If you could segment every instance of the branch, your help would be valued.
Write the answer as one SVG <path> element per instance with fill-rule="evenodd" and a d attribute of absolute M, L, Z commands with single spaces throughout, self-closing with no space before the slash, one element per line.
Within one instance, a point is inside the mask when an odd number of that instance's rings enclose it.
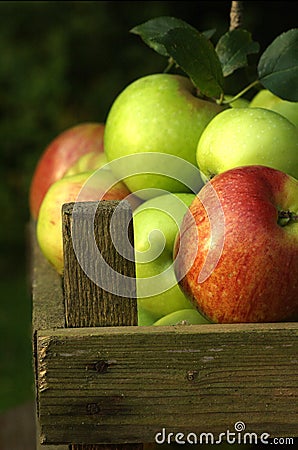
<path fill-rule="evenodd" d="M 229 30 L 231 31 L 235 29 L 241 28 L 243 24 L 243 2 L 241 1 L 233 1 L 231 2 L 230 19 L 230 25 Z"/>

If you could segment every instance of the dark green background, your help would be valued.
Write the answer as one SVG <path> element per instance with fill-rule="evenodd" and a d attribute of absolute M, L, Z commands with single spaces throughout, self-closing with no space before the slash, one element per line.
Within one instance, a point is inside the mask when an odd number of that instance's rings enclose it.
<path fill-rule="evenodd" d="M 61 131 L 80 122 L 91 121 L 104 122 L 110 107 L 117 94 L 129 83 L 144 75 L 163 71 L 167 62 L 143 43 L 138 37 L 128 32 L 131 28 L 151 18 L 163 15 L 175 16 L 185 20 L 202 31 L 212 28 L 217 30 L 212 41 L 217 42 L 219 36 L 228 30 L 230 1 L 126 2 L 107 1 L 97 2 L 10 2 L 0 2 L 0 202 L 1 206 L 0 239 L 0 411 L 33 396 L 32 385 L 30 330 L 31 313 L 30 292 L 26 277 L 26 249 L 25 226 L 29 219 L 28 204 L 28 191 L 31 177 L 38 159 L 47 144 Z M 245 26 L 260 43 L 262 51 L 280 33 L 296 26 L 296 2 L 244 2 Z M 240 79 L 244 87 L 254 75 L 253 71 L 242 71 Z M 227 86 L 232 91 L 238 88 L 232 77 Z"/>

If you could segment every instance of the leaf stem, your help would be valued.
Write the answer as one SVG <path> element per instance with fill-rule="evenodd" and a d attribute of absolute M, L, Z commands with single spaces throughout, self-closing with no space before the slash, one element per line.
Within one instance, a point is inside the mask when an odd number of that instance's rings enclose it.
<path fill-rule="evenodd" d="M 229 100 L 222 100 L 220 99 L 216 102 L 219 104 L 229 104 L 237 100 L 238 99 L 247 92 L 253 87 L 259 84 L 260 82 L 258 79 L 254 81 L 247 86 L 241 91 Z"/>
<path fill-rule="evenodd" d="M 173 58 L 170 57 L 168 61 L 168 64 L 164 70 L 163 73 L 168 73 L 171 69 L 175 63 L 173 59 Z"/>

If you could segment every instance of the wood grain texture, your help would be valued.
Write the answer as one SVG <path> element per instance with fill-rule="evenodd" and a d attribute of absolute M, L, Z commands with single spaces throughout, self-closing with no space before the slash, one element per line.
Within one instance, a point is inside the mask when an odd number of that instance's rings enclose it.
<path fill-rule="evenodd" d="M 125 325 L 137 325 L 137 311 L 132 216 L 130 205 L 126 202 L 111 201 L 72 203 L 63 205 L 62 211 L 64 264 L 63 280 L 66 327 L 101 327 Z M 71 450 L 134 450 L 141 450 L 144 445 L 136 443 L 125 445 L 115 445 L 110 441 L 111 445 L 88 445 L 88 443 L 96 444 L 101 442 L 100 436 L 98 441 L 90 441 L 89 435 L 79 436 L 74 432 L 70 442 L 78 443 L 70 446 Z M 93 404 L 86 407 L 85 415 L 93 414 Z M 39 381 L 39 391 L 47 388 L 43 384 L 43 376 Z M 94 370 L 106 370 L 99 363 Z M 43 374 L 43 365 L 40 360 L 40 369 Z"/>
<path fill-rule="evenodd" d="M 64 295 L 67 327 L 76 327 L 133 325 L 137 324 L 136 288 L 135 277 L 134 251 L 132 245 L 124 245 L 133 242 L 132 212 L 128 203 L 116 201 L 101 201 L 97 209 L 98 202 L 73 203 L 64 205 L 63 210 L 64 266 Z M 116 295 L 112 292 L 119 289 L 132 297 Z M 77 258 L 79 253 L 85 270 L 83 270 Z M 117 251 L 120 246 L 126 254 L 127 258 Z M 117 212 L 117 221 L 111 221 L 116 210 Z M 90 279 L 90 274 L 94 274 L 95 280 Z M 100 286 L 107 284 L 108 290 Z M 117 278 L 119 274 L 124 276 Z M 129 224 L 127 228 L 124 224 Z M 93 246 L 94 242 L 98 245 Z M 77 246 L 75 251 L 74 244 Z"/>
<path fill-rule="evenodd" d="M 42 433 L 46 443 L 79 441 L 93 443 L 152 442 L 156 433 L 163 427 L 172 432 L 190 432 L 199 433 L 211 431 L 218 434 L 232 428 L 240 420 L 246 424 L 246 430 L 260 434 L 266 432 L 273 436 L 297 436 L 298 396 L 297 323 L 284 324 L 246 324 L 161 327 L 118 327 L 44 331 L 38 333 L 40 411 L 42 420 Z"/>
<path fill-rule="evenodd" d="M 62 281 L 61 277 L 50 263 L 46 260 L 39 247 L 36 238 L 35 227 L 32 223 L 31 230 L 31 251 L 32 255 L 31 272 L 31 280 L 32 286 L 31 290 L 32 298 L 32 321 L 33 335 L 36 330 L 54 328 L 61 328 L 65 327 L 65 319 L 63 297 Z"/>

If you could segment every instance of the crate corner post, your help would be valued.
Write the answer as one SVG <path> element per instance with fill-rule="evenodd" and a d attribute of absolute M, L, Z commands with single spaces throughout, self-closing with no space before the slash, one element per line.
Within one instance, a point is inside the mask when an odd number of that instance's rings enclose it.
<path fill-rule="evenodd" d="M 97 330 L 101 327 L 128 326 L 137 325 L 137 308 L 135 290 L 135 266 L 134 262 L 132 212 L 128 202 L 113 201 L 66 203 L 62 208 L 62 219 L 64 262 L 64 270 L 62 278 L 50 265 L 41 254 L 35 239 L 33 243 L 33 262 L 32 277 L 34 369 L 35 373 L 37 422 L 37 449 L 54 450 L 114 450 L 143 449 L 143 443 L 113 442 L 112 437 L 102 442 L 93 423 L 98 409 L 98 400 L 92 391 L 93 398 L 88 397 L 88 383 L 93 374 L 103 369 L 98 361 L 86 358 L 86 363 L 74 369 L 68 368 L 68 361 L 72 361 L 71 366 L 75 366 L 76 356 L 81 352 L 80 345 L 92 335 L 92 330 Z M 111 270 L 124 276 L 126 280 L 125 295 L 121 296 L 121 289 L 112 284 L 120 280 L 112 277 L 107 280 L 111 273 L 104 270 Z M 110 289 L 102 288 L 100 282 L 92 280 L 88 273 L 94 263 L 102 281 L 108 281 Z M 69 378 L 77 376 L 82 380 L 81 390 L 69 391 L 67 385 Z M 72 339 L 78 344 L 71 347 L 72 355 L 57 351 L 57 342 L 63 345 Z M 60 381 L 55 380 L 50 363 L 57 359 L 57 364 L 63 366 L 58 375 Z M 93 431 L 90 443 L 88 432 L 92 427 Z M 97 434 L 99 438 L 98 442 L 93 440 Z M 107 266 L 101 264 L 103 260 L 107 261 Z M 128 234 L 129 240 L 125 239 L 124 233 Z M 125 231 L 122 223 L 128 224 Z M 59 422 L 55 423 L 55 417 L 59 417 Z M 116 212 L 117 220 L 112 219 Z M 84 427 L 84 421 L 90 423 Z M 62 378 L 64 385 L 59 384 Z M 120 246 L 123 252 L 118 252 Z"/>

